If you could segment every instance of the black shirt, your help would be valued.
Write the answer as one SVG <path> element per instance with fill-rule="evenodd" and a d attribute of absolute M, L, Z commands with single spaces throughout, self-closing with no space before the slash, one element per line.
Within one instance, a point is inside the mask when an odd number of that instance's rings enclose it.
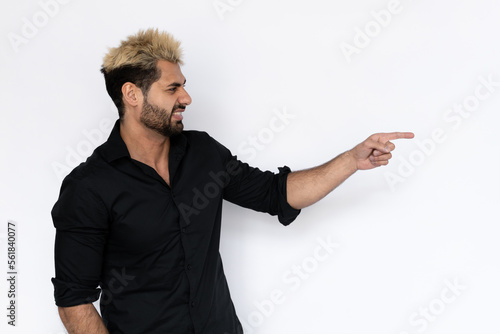
<path fill-rule="evenodd" d="M 286 201 L 286 179 L 290 169 L 285 166 L 276 174 L 269 171 L 264 172 L 239 161 L 230 151 L 204 132 L 186 131 L 171 138 L 169 157 L 170 186 L 150 167 L 131 158 L 125 144 L 120 135 L 120 122 L 117 121 L 107 142 L 97 148 L 87 161 L 74 169 L 63 181 L 59 198 L 51 212 L 56 229 L 55 254 L 56 277 L 52 279 L 55 289 L 55 299 L 58 306 L 66 307 L 94 302 L 100 297 L 101 316 L 110 333 L 196 333 L 235 334 L 243 332 L 230 297 L 219 251 L 222 205 L 224 199 L 244 207 L 278 216 L 280 222 L 287 226 L 301 212 L 292 208 Z"/>

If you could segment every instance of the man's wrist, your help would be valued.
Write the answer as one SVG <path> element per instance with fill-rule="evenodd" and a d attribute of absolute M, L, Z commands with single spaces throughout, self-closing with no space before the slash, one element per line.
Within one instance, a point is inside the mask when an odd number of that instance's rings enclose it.
<path fill-rule="evenodd" d="M 357 160 L 354 155 L 352 149 L 347 151 L 342 154 L 342 158 L 344 159 L 348 170 L 353 174 L 358 170 Z"/>

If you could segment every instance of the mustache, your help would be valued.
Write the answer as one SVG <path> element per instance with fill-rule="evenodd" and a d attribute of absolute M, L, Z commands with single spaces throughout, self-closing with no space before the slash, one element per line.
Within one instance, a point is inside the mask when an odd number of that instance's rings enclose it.
<path fill-rule="evenodd" d="M 186 109 L 186 105 L 175 105 L 172 110 L 173 110 L 173 112 L 179 111 L 180 110 L 184 111 Z"/>

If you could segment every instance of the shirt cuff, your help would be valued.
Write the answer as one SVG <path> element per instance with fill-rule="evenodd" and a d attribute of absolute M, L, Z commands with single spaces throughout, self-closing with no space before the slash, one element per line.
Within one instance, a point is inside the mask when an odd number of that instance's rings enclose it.
<path fill-rule="evenodd" d="M 63 281 L 56 278 L 52 278 L 51 280 L 54 286 L 54 294 L 56 305 L 62 307 L 69 307 L 79 305 L 92 303 L 99 299 L 101 289 L 97 288 L 91 288 L 83 286 L 73 283 Z"/>
<path fill-rule="evenodd" d="M 287 177 L 291 170 L 288 166 L 278 167 L 279 172 L 278 177 L 278 187 L 280 198 L 280 202 L 278 216 L 280 223 L 286 226 L 293 222 L 300 213 L 301 211 L 300 209 L 296 209 L 290 206 L 287 201 Z"/>

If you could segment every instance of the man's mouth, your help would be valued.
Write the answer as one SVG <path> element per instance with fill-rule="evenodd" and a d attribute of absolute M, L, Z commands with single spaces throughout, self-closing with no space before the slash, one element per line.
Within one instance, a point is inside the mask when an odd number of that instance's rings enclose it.
<path fill-rule="evenodd" d="M 177 110 L 173 112 L 172 117 L 173 119 L 178 120 L 182 120 L 183 118 L 182 112 L 186 111 L 184 110 L 186 109 L 177 109 Z"/>

